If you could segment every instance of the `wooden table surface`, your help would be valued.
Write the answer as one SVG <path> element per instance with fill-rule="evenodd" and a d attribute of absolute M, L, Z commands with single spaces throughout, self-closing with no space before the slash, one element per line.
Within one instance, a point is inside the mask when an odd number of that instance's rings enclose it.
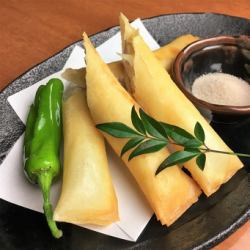
<path fill-rule="evenodd" d="M 156 0 L 62 0 L 9 0 L 7 1 L 1 0 L 0 5 L 0 84 L 0 90 L 6 86 L 14 79 L 34 65 L 49 57 L 69 44 L 81 38 L 82 31 L 86 31 L 89 35 L 118 24 L 118 14 L 122 11 L 131 19 L 138 17 L 144 18 L 167 13 L 204 12 L 210 12 L 221 13 L 248 18 L 250 18 L 250 4 L 249 0 Z M 235 249 L 245 250 L 250 249 L 250 221 L 239 230 L 215 248 L 216 250 L 229 249 Z"/>

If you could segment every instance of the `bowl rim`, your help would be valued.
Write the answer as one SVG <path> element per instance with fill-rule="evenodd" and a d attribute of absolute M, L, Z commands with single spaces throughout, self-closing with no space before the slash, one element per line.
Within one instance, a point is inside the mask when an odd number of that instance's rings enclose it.
<path fill-rule="evenodd" d="M 231 114 L 237 115 L 246 114 L 250 114 L 250 105 L 242 106 L 227 105 L 215 104 L 200 99 L 195 96 L 185 88 L 184 82 L 181 73 L 181 67 L 183 63 L 189 56 L 198 51 L 205 48 L 210 46 L 214 46 L 223 44 L 234 45 L 238 45 L 237 40 L 242 39 L 249 39 L 250 41 L 250 36 L 246 35 L 234 36 L 220 35 L 222 36 L 217 36 L 208 38 L 200 39 L 191 43 L 181 50 L 176 57 L 172 66 L 171 73 L 174 81 L 179 88 L 191 102 L 202 108 L 208 109 L 216 113 Z"/>

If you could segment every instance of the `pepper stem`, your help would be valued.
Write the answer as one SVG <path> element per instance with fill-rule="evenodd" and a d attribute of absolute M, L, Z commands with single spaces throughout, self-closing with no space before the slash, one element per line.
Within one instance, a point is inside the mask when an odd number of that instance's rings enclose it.
<path fill-rule="evenodd" d="M 52 234 L 55 238 L 60 238 L 62 235 L 63 234 L 61 230 L 59 230 L 57 226 L 55 221 L 53 219 L 53 211 L 52 206 L 50 202 L 50 190 L 52 181 L 52 177 L 50 173 L 44 172 L 40 174 L 38 178 L 38 183 L 42 191 L 44 203 L 43 204 L 43 208 L 46 219 L 49 227 Z"/>

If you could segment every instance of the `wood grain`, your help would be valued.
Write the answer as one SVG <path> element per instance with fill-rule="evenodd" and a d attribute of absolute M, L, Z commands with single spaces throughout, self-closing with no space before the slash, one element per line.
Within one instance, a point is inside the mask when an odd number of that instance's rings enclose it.
<path fill-rule="evenodd" d="M 69 44 L 81 38 L 82 31 L 92 34 L 111 26 L 118 25 L 118 14 L 121 10 L 131 19 L 138 17 L 148 17 L 166 13 L 195 12 L 214 12 L 245 17 L 250 17 L 250 9 L 249 0 L 240 0 L 236 1 L 232 0 L 207 0 L 203 1 L 191 0 L 187 1 L 183 0 L 137 0 L 66 0 L 35 0 L 10 0 L 6 1 L 1 1 L 0 14 L 0 35 L 1 39 L 0 48 L 0 90 L 19 75 L 34 65 L 49 57 Z"/>
<path fill-rule="evenodd" d="M 69 44 L 81 38 L 82 31 L 92 34 L 107 28 L 118 24 L 118 14 L 122 11 L 131 19 L 138 17 L 144 18 L 167 13 L 204 12 L 213 12 L 250 18 L 250 7 L 249 0 L 174 0 L 103 0 L 29 0 L 12 0 L 2 1 L 0 7 L 0 36 L 1 40 L 0 45 L 0 90 L 25 71 L 36 64 L 51 56 Z M 235 249 L 250 249 L 250 222 L 249 222 L 221 244 L 215 248 L 216 250 Z"/>

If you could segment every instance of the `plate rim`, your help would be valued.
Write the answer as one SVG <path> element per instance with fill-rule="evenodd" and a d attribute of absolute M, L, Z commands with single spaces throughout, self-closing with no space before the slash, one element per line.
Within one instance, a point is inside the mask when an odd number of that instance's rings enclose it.
<path fill-rule="evenodd" d="M 238 16 L 230 15 L 222 13 L 212 12 L 179 12 L 175 13 L 170 13 L 157 15 L 144 18 L 139 18 L 143 21 L 151 20 L 152 19 L 165 16 L 178 15 L 212 15 L 228 17 L 241 19 L 250 21 L 250 18 L 247 18 Z M 1 89 L 0 94 L 14 82 L 20 78 L 31 70 L 35 68 L 41 64 L 58 55 L 62 52 L 69 47 L 82 41 L 82 39 L 80 39 L 70 43 L 50 56 L 34 64 L 27 69 L 22 73 L 9 82 L 7 83 L 5 87 Z M 118 25 L 112 25 L 114 26 L 109 26 L 109 27 L 99 31 L 89 36 L 91 38 L 94 36 L 101 34 L 101 33 L 109 31 L 109 30 L 120 26 Z"/>

